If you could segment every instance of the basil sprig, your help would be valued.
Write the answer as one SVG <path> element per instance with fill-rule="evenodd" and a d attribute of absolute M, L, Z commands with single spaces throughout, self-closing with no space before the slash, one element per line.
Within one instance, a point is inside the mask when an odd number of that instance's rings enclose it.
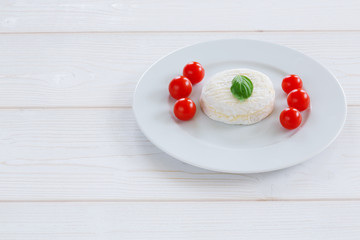
<path fill-rule="evenodd" d="M 230 89 L 234 97 L 240 100 L 244 100 L 250 97 L 253 91 L 253 84 L 251 80 L 247 77 L 243 75 L 236 75 L 233 79 L 232 81 L 232 85 Z"/>

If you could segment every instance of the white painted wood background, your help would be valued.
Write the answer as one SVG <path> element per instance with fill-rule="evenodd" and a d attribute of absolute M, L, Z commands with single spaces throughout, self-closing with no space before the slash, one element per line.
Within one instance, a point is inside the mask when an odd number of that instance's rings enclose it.
<path fill-rule="evenodd" d="M 224 1 L 212 0 L 152 1 L 126 0 L 0 0 L 0 240 L 65 239 L 78 240 L 131 239 L 360 239 L 360 4 L 360 0 L 230 0 Z M 326 65 L 338 78 L 346 93 L 348 104 L 348 115 L 345 127 L 338 139 L 325 151 L 310 161 L 288 169 L 264 174 L 241 175 L 217 173 L 193 167 L 171 158 L 152 145 L 142 134 L 135 123 L 131 108 L 132 96 L 137 80 L 150 64 L 170 51 L 196 42 L 221 38 L 250 38 L 279 43 L 301 51 Z"/>

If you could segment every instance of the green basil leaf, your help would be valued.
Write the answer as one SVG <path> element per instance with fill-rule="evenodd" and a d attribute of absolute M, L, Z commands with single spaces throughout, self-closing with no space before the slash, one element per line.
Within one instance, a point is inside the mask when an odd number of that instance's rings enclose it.
<path fill-rule="evenodd" d="M 240 100 L 244 100 L 250 97 L 253 91 L 253 84 L 251 80 L 247 77 L 243 75 L 238 75 L 234 77 L 232 81 L 232 85 L 230 89 L 234 97 Z"/>

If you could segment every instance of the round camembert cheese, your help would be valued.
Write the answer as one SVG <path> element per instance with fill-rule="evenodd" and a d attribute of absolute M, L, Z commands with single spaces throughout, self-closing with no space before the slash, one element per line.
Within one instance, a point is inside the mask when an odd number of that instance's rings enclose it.
<path fill-rule="evenodd" d="M 249 69 L 233 69 L 218 73 L 208 80 L 203 87 L 200 99 L 201 108 L 206 115 L 211 119 L 229 124 L 253 124 L 260 121 L 269 115 L 274 110 L 275 95 L 275 91 L 272 83 L 269 77 L 261 72 Z M 253 84 L 253 91 L 251 96 L 245 100 L 240 100 L 234 97 L 230 90 L 233 78 L 237 75 L 243 75 L 249 78 Z"/>

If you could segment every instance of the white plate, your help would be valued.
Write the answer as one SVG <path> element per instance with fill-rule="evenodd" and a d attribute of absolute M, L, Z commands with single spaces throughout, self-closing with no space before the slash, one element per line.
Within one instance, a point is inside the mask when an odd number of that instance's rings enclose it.
<path fill-rule="evenodd" d="M 292 166 L 311 158 L 325 149 L 337 136 L 344 125 L 346 114 L 346 102 L 342 88 L 334 76 L 323 66 L 311 58 L 297 51 L 278 45 L 261 41 L 237 39 L 227 39 L 200 43 L 177 50 L 157 61 L 143 74 L 135 90 L 133 108 L 138 125 L 148 139 L 159 148 L 168 154 L 188 164 L 215 171 L 234 173 L 252 173 L 276 170 Z M 276 93 L 276 100 L 274 112 L 261 122 L 249 126 L 235 125 L 229 125 L 211 120 L 201 111 L 199 100 L 201 89 L 204 82 L 217 72 L 234 68 L 249 68 L 263 72 L 270 77 L 273 82 Z M 173 116 L 172 111 L 175 100 L 169 97 L 168 85 L 172 78 L 182 74 L 183 65 L 191 61 L 199 61 L 205 69 L 205 77 L 202 83 L 195 85 L 190 97 L 197 104 L 197 113 L 191 121 L 179 121 Z M 311 97 L 311 109 L 302 112 L 303 122 L 299 128 L 291 131 L 282 128 L 279 122 L 280 112 L 287 106 L 286 95 L 281 88 L 281 81 L 287 74 L 297 74 L 302 78 L 304 87 Z"/>

